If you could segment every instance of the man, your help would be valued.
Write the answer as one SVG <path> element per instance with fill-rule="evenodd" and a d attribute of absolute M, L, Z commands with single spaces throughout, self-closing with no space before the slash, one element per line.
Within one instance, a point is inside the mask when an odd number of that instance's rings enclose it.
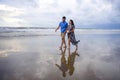
<path fill-rule="evenodd" d="M 68 23 L 66 21 L 66 17 L 64 15 L 62 18 L 62 22 L 60 22 L 58 27 L 56 28 L 55 33 L 60 27 L 61 31 L 61 40 L 62 38 L 60 49 L 62 49 L 64 43 L 64 48 L 68 47 L 66 45 L 65 37 L 68 25 Z"/>
<path fill-rule="evenodd" d="M 65 47 L 63 51 L 61 48 L 61 55 L 62 53 L 61 58 L 61 64 L 59 65 L 60 64 L 56 64 L 56 65 L 62 72 L 63 77 L 66 77 L 66 72 L 68 71 L 68 67 L 67 62 L 65 55 L 66 51 L 66 49 Z"/>

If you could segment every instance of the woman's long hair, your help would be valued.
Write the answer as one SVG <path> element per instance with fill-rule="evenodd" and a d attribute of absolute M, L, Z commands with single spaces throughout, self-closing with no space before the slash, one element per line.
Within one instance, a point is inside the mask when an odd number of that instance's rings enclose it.
<path fill-rule="evenodd" d="M 72 19 L 70 19 L 71 24 L 74 25 L 74 23 Z"/>

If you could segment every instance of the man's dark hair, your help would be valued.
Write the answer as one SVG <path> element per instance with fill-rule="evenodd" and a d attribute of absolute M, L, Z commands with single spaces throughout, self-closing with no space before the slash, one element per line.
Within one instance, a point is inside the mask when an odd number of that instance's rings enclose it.
<path fill-rule="evenodd" d="M 66 19 L 66 17 L 64 16 L 61 18 Z"/>

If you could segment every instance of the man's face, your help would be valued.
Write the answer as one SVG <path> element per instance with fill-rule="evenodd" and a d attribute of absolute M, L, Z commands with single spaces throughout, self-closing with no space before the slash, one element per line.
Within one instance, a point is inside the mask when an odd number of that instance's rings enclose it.
<path fill-rule="evenodd" d="M 63 23 L 66 19 L 64 18 L 62 18 Z"/>

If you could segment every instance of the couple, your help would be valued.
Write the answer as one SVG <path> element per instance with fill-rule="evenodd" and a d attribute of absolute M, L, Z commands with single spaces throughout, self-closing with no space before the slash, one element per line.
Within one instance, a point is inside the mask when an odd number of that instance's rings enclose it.
<path fill-rule="evenodd" d="M 76 48 L 78 48 L 78 44 L 77 46 L 78 42 L 80 42 L 80 40 L 76 41 L 75 34 L 74 35 L 75 26 L 73 20 L 70 20 L 69 22 L 69 26 L 67 22 L 66 23 L 66 18 L 64 15 L 62 18 L 62 22 L 59 23 L 59 25 L 55 31 L 56 32 L 60 27 L 61 31 L 61 37 L 62 41 L 61 44 L 60 49 L 62 49 L 64 43 L 64 48 L 66 48 L 67 47 L 66 44 L 65 37 L 67 32 L 68 37 L 68 48 L 70 48 L 70 41 L 74 46 L 75 44 Z"/>

